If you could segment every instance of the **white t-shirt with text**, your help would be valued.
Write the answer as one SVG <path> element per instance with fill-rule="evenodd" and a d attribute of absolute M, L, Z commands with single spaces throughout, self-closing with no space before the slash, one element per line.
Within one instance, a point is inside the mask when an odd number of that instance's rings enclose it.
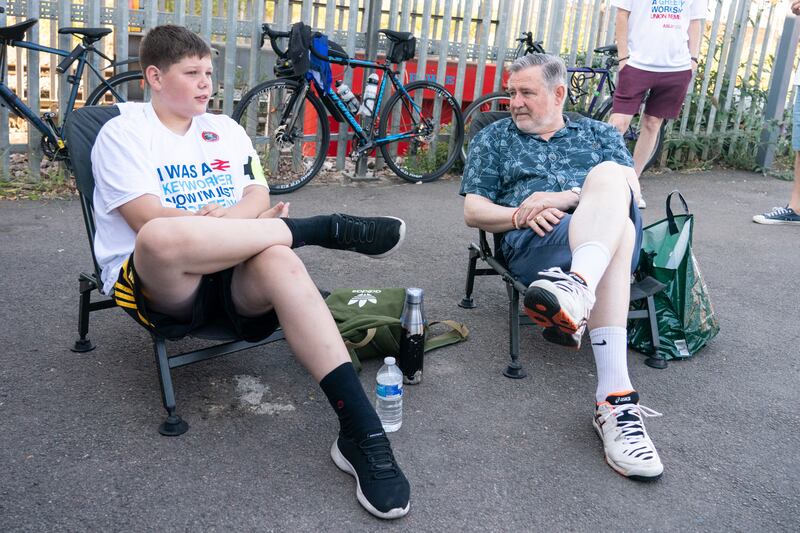
<path fill-rule="evenodd" d="M 707 0 L 611 0 L 611 5 L 629 11 L 628 28 L 628 38 L 629 60 L 626 64 L 642 70 L 657 72 L 668 72 L 688 70 L 692 67 L 691 56 L 688 46 L 688 29 L 691 20 L 705 19 L 707 7 Z"/>
<path fill-rule="evenodd" d="M 123 262 L 134 250 L 136 234 L 119 212 L 118 207 L 145 194 L 152 194 L 160 199 L 162 206 L 183 209 L 189 214 L 212 202 L 227 207 L 233 206 L 241 199 L 245 187 L 252 185 L 267 187 L 259 160 L 247 135 L 239 125 L 227 116 L 206 114 L 194 118 L 188 131 L 180 136 L 164 126 L 149 103 L 119 103 L 120 115 L 111 119 L 101 128 L 91 153 L 95 187 L 93 198 L 96 226 L 94 250 L 102 272 L 103 292 L 110 295 Z"/>

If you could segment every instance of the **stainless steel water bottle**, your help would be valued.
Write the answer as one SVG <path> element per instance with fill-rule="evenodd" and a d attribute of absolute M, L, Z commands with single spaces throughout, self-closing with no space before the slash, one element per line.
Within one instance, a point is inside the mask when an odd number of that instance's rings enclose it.
<path fill-rule="evenodd" d="M 426 322 L 423 309 L 423 290 L 419 288 L 407 288 L 406 293 L 406 299 L 400 320 L 401 328 L 401 336 L 399 346 L 399 367 L 403 374 L 403 383 L 413 385 L 422 382 L 425 333 Z"/>

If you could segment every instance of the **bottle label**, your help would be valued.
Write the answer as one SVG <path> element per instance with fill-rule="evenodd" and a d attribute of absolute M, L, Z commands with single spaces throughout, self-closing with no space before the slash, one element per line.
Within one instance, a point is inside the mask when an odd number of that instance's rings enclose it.
<path fill-rule="evenodd" d="M 395 397 L 398 396 L 402 396 L 403 392 L 402 384 L 384 385 L 379 383 L 376 387 L 376 392 L 378 396 L 385 398 Z"/>

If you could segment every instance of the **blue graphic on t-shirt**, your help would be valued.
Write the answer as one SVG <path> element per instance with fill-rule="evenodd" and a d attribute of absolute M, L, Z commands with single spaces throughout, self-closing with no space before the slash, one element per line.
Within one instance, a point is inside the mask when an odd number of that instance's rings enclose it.
<path fill-rule="evenodd" d="M 231 207 L 236 203 L 234 192 L 233 175 L 229 173 L 215 173 L 210 165 L 203 163 L 199 165 L 193 164 L 184 164 L 166 165 L 157 169 L 162 196 L 167 203 L 177 208 L 194 211 L 209 203 L 216 203 L 224 207 Z M 223 161 L 215 160 L 212 164 L 218 169 L 227 169 L 229 164 Z"/>

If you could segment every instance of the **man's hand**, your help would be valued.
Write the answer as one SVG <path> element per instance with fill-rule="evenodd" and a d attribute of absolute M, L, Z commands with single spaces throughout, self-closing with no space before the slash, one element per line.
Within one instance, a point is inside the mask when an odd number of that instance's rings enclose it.
<path fill-rule="evenodd" d="M 195 212 L 195 216 L 206 216 L 218 218 L 223 218 L 227 216 L 227 209 L 216 203 L 210 203 L 203 206 Z"/>
<path fill-rule="evenodd" d="M 515 217 L 518 228 L 528 227 L 540 236 L 552 231 L 555 225 L 559 223 L 565 214 L 565 211 L 574 208 L 578 203 L 578 196 L 569 190 L 562 192 L 535 192 L 521 203 Z"/>
<path fill-rule="evenodd" d="M 258 218 L 284 218 L 289 216 L 289 209 L 290 203 L 286 202 L 280 201 L 270 208 L 259 214 Z"/>
<path fill-rule="evenodd" d="M 794 15 L 796 15 L 800 16 L 800 0 L 793 0 L 791 6 L 791 10 Z"/>

